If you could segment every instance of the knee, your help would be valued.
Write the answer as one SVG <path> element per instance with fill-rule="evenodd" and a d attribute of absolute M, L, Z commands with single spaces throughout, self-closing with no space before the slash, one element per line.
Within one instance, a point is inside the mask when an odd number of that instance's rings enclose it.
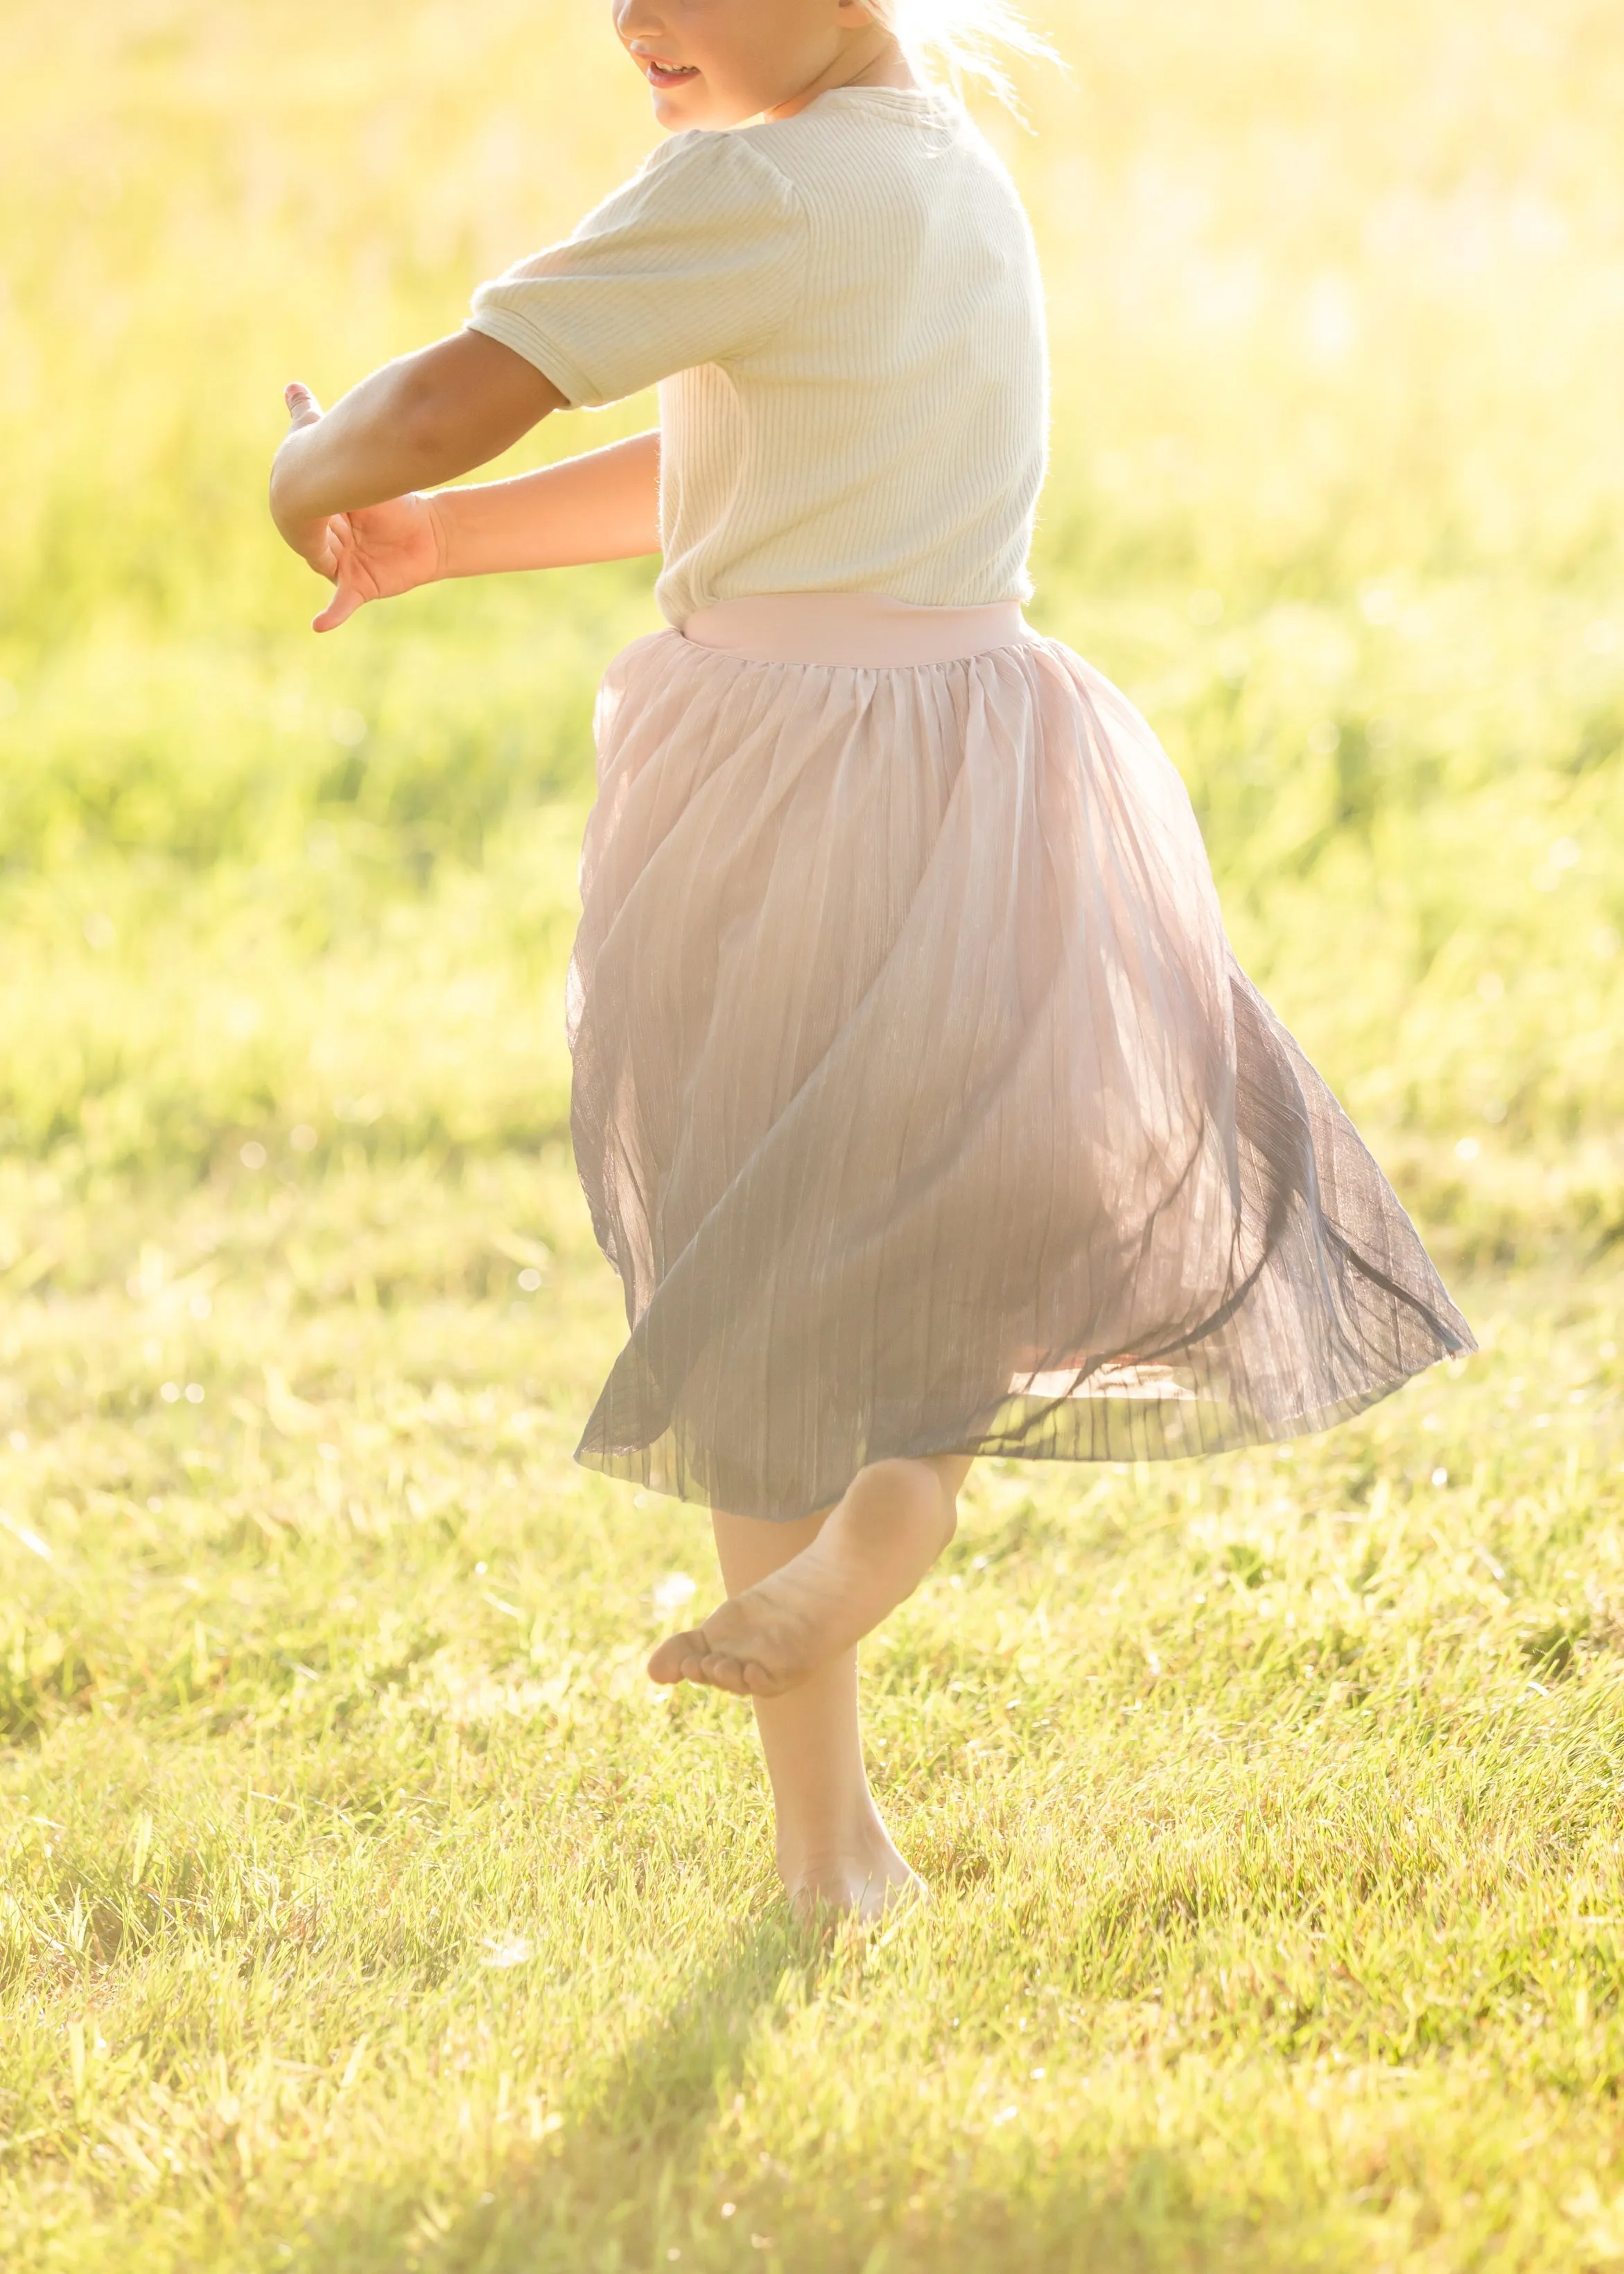
<path fill-rule="evenodd" d="M 942 1531 L 942 1545 L 944 1548 L 955 1538 L 958 1526 L 957 1478 L 943 1474 L 936 1463 L 924 1464 L 935 1480 Z"/>
<path fill-rule="evenodd" d="M 938 1552 L 949 1544 L 957 1532 L 956 1480 L 941 1475 L 936 1464 L 928 1459 L 896 1457 L 875 1463 L 862 1472 L 863 1498 L 871 1499 L 877 1515 L 883 1506 L 890 1520 L 935 1535 Z"/>

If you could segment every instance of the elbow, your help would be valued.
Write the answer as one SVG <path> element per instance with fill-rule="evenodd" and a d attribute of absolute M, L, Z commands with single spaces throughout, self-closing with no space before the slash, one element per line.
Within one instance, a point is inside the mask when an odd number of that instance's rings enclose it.
<path fill-rule="evenodd" d="M 287 438 L 273 459 L 268 485 L 268 507 L 274 524 L 290 543 L 294 541 L 293 532 L 319 516 L 320 508 L 312 497 L 304 460 L 308 454 L 294 448 L 295 437 Z"/>

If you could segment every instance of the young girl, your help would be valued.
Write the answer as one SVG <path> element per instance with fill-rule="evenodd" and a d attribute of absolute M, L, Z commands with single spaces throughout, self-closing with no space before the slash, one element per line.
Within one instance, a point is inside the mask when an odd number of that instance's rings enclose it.
<path fill-rule="evenodd" d="M 583 917 L 568 982 L 575 1153 L 600 1244 L 624 1282 L 630 1336 L 584 1431 L 581 1461 L 711 1508 L 727 1600 L 650 1660 L 655 1682 L 705 1682 L 754 1699 L 778 1809 L 778 1860 L 793 1901 L 873 1912 L 917 1883 L 884 1828 L 864 1777 L 855 1645 L 914 1588 L 955 1530 L 956 1497 L 975 1454 L 1086 1460 L 1168 1457 L 1325 1428 L 1470 1341 L 1400 1206 L 1332 1096 L 1233 960 L 1188 798 L 1146 722 L 1096 671 L 1021 619 L 1048 417 L 1041 291 L 1028 225 L 1007 175 L 956 100 L 921 80 L 914 33 L 1018 31 L 988 1 L 832 0 L 613 0 L 614 27 L 672 138 L 570 237 L 480 289 L 466 330 L 372 375 L 327 414 L 297 385 L 271 489 L 282 533 L 336 589 L 317 628 L 428 579 L 663 553 L 657 597 L 669 624 L 612 664 L 598 708 L 598 794 L 583 847 Z M 515 481 L 425 493 L 497 455 L 549 411 L 623 397 L 660 381 L 660 429 Z"/>

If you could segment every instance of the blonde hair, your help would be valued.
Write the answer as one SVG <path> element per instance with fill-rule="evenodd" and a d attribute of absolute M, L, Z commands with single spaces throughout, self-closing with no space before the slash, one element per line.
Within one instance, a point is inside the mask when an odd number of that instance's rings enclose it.
<path fill-rule="evenodd" d="M 934 63 L 957 87 L 966 75 L 979 79 L 1002 101 L 1014 108 L 1014 92 L 1002 56 L 1004 51 L 1059 61 L 1053 46 L 1029 25 L 1010 0 L 867 0 L 872 17 L 895 35 L 913 63 L 928 74 Z"/>

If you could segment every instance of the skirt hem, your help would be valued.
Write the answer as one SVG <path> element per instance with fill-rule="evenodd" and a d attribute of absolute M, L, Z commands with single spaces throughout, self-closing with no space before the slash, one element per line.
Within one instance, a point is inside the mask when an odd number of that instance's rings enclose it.
<path fill-rule="evenodd" d="M 886 1459 L 951 1457 L 1076 1465 L 1132 1466 L 1138 1464 L 1193 1460 L 1263 1445 L 1285 1443 L 1323 1434 L 1365 1412 L 1435 1366 L 1473 1353 L 1478 1345 L 1468 1331 L 1436 1356 L 1393 1380 L 1267 1427 L 1237 1427 L 1232 1416 L 1198 1443 L 1164 1442 L 1160 1449 L 1120 1445 L 1082 1450 L 1058 1446 L 1029 1450 L 972 1434 L 945 1442 L 934 1432 L 926 1439 L 894 1442 L 870 1450 L 864 1467 Z M 613 1450 L 589 1447 L 584 1439 L 575 1449 L 572 1458 L 582 1468 L 689 1505 L 714 1510 L 721 1506 L 692 1479 L 662 1481 L 648 1455 L 652 1449 L 627 1448 Z M 839 1494 L 784 1510 L 728 1504 L 726 1512 L 779 1525 L 796 1522 L 834 1507 Z"/>

